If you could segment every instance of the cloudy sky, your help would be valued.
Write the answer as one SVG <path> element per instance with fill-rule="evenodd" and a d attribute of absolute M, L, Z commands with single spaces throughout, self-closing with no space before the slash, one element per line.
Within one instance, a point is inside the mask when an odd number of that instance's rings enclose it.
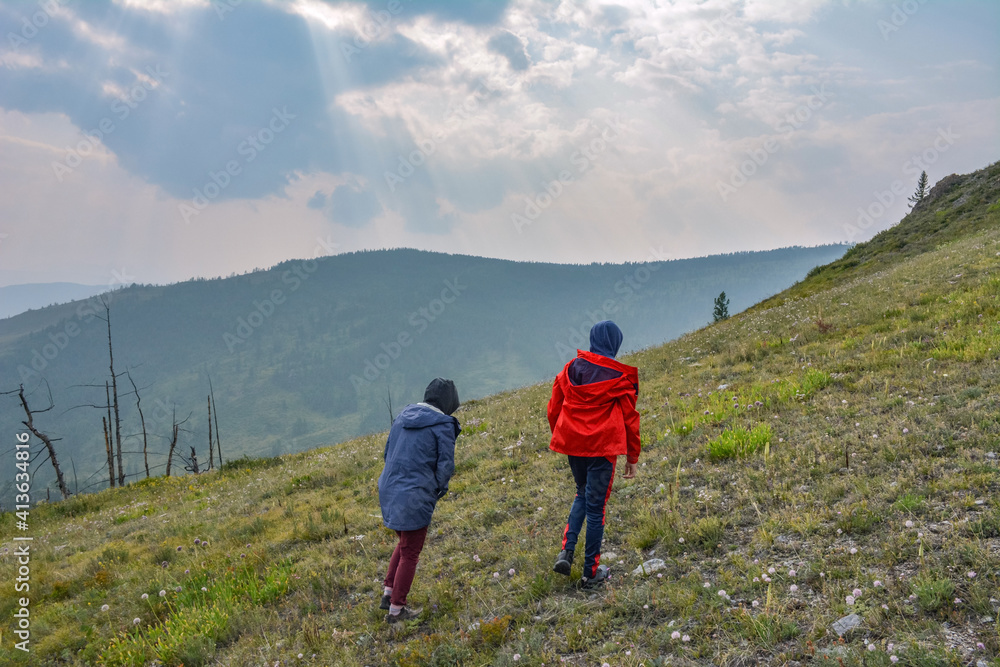
<path fill-rule="evenodd" d="M 952 172 L 967 173 L 1000 159 L 1000 4 L 993 0 L 456 0 L 272 1 L 230 0 L 6 1 L 0 11 L 0 285 L 61 280 L 103 285 L 118 280 L 164 282 L 241 272 L 287 259 L 373 248 L 408 247 L 515 259 L 568 262 L 645 260 L 655 251 L 672 257 L 862 240 L 899 220 L 922 168 L 933 182 Z"/>

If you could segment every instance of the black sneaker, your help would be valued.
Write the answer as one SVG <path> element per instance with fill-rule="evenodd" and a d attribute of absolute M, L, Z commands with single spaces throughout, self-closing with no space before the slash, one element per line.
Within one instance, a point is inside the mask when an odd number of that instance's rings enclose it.
<path fill-rule="evenodd" d="M 404 606 L 399 614 L 394 615 L 390 613 L 386 615 L 385 619 L 387 623 L 391 624 L 413 620 L 419 617 L 422 612 L 422 609 L 413 609 Z"/>
<path fill-rule="evenodd" d="M 390 608 L 390 594 L 384 594 L 381 598 L 379 609 L 388 611 Z"/>
<path fill-rule="evenodd" d="M 596 570 L 592 578 L 582 577 L 581 580 L 580 587 L 585 590 L 589 590 L 598 588 L 602 586 L 606 583 L 610 575 L 609 569 L 604 565 L 599 565 Z"/>
<path fill-rule="evenodd" d="M 558 555 L 553 567 L 553 571 L 566 576 L 570 575 L 573 557 L 573 553 L 562 550 Z"/>

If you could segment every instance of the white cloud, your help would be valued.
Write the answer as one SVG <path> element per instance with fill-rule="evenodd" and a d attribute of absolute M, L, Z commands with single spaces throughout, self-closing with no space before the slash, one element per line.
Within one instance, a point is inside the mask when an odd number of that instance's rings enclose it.
<path fill-rule="evenodd" d="M 832 0 L 746 0 L 744 11 L 745 15 L 750 21 L 757 22 L 772 21 L 786 23 L 804 23 L 813 19 L 824 8 L 832 4 Z"/>
<path fill-rule="evenodd" d="M 800 38 L 805 37 L 805 33 L 799 29 L 796 28 L 792 29 L 787 29 L 780 32 L 772 33 L 765 33 L 762 38 L 768 43 L 776 47 L 783 47 L 788 46 Z"/>
<path fill-rule="evenodd" d="M 842 227 L 875 188 L 899 178 L 903 161 L 924 150 L 939 128 L 952 125 L 962 138 L 929 169 L 933 181 L 949 172 L 975 169 L 996 158 L 1000 102 L 993 64 L 955 41 L 903 59 L 873 33 L 879 50 L 836 50 L 838 40 L 853 40 L 849 18 L 872 28 L 871 13 L 854 15 L 855 1 L 726 0 L 669 3 L 646 0 L 515 0 L 498 24 L 465 23 L 411 10 L 378 32 L 367 62 L 346 63 L 337 41 L 372 19 L 366 4 L 298 0 L 274 6 L 307 20 L 315 59 L 287 72 L 290 78 L 319 67 L 322 115 L 359 124 L 348 138 L 305 132 L 295 140 L 326 146 L 340 158 L 336 167 L 316 167 L 315 153 L 281 163 L 275 195 L 213 203 L 186 226 L 161 181 L 145 180 L 126 169 L 136 158 L 99 145 L 60 185 L 50 165 L 84 137 L 66 115 L 10 111 L 19 105 L 0 94 L 0 191 L 15 202 L 4 212 L 6 226 L 36 230 L 29 235 L 8 232 L 3 255 L 26 273 L 49 237 L 70 239 L 52 267 L 66 267 L 61 278 L 97 282 L 106 266 L 143 265 L 148 282 L 227 273 L 309 254 L 316 236 L 330 234 L 343 250 L 401 246 L 523 259 L 581 261 L 643 259 L 649 245 L 668 245 L 675 256 L 845 240 Z M 81 83 L 114 98 L 144 77 L 141 54 L 175 75 L 158 97 L 174 94 L 182 75 L 170 69 L 170 53 L 154 53 L 114 24 L 92 24 L 73 17 L 75 29 L 109 64 Z M 597 138 L 604 122 L 617 116 L 625 129 L 528 229 L 519 234 L 510 219 L 560 171 L 577 169 L 570 156 Z M 330 220 L 329 212 L 307 205 L 318 191 L 327 196 L 346 183 L 370 204 L 375 218 L 351 227 Z M 61 60 L 33 47 L 0 55 L 0 75 L 42 74 Z M 717 188 L 770 138 L 779 148 L 724 202 Z M 181 7 L 194 12 L 206 2 L 118 1 L 134 12 L 162 14 L 184 32 Z M 382 174 L 421 145 L 428 151 L 412 178 L 390 193 Z M 487 43 L 504 30 L 524 43 L 525 59 L 516 67 Z M 400 61 L 392 44 L 415 45 L 422 65 L 383 76 Z M 206 109 L 149 105 L 166 131 L 174 120 L 165 110 L 205 115 Z M 143 150 L 168 154 L 181 169 L 188 163 L 151 134 Z M 261 102 L 261 88 L 232 86 L 232 100 Z M 838 22 L 818 22 L 824 11 L 838 12 Z M 189 91 L 206 83 L 187 71 Z M 317 118 L 296 107 L 303 127 Z M 895 208 L 879 221 L 885 226 L 899 217 Z M 933 21 L 935 9 L 928 3 L 920 17 Z M 279 148 L 262 155 L 261 164 L 278 158 Z M 414 224 L 421 215 L 438 220 Z M 246 2 L 239 12 L 261 7 Z"/>
<path fill-rule="evenodd" d="M 115 53 L 121 53 L 128 50 L 130 43 L 125 37 L 112 31 L 93 24 L 76 16 L 71 22 L 72 28 L 78 37 L 95 45 L 108 52 Z"/>
<path fill-rule="evenodd" d="M 44 62 L 38 54 L 25 51 L 15 50 L 0 53 L 0 66 L 13 70 L 22 69 L 42 69 L 44 66 Z"/>
<path fill-rule="evenodd" d="M 285 6 L 288 10 L 303 17 L 309 21 L 320 24 L 326 29 L 330 31 L 349 28 L 360 34 L 363 28 L 372 22 L 371 14 L 365 11 L 361 5 L 352 4 L 333 6 L 321 0 L 297 0 L 289 6 Z M 374 39 L 378 39 L 380 35 L 387 35 L 387 30 L 363 34 L 372 34 Z"/>
<path fill-rule="evenodd" d="M 169 15 L 195 8 L 202 8 L 210 6 L 212 0 L 114 0 L 114 4 L 121 6 L 127 9 L 135 9 L 165 15 Z"/>

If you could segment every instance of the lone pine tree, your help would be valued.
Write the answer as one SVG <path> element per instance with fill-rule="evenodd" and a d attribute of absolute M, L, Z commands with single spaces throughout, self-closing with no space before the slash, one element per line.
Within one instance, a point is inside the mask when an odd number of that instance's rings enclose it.
<path fill-rule="evenodd" d="M 908 200 L 910 203 L 910 208 L 912 208 L 926 196 L 928 188 L 928 177 L 926 171 L 922 171 L 921 175 L 920 175 L 916 189 L 914 193 Z"/>
<path fill-rule="evenodd" d="M 728 319 L 729 315 L 728 308 L 729 304 L 729 300 L 726 296 L 726 294 L 723 290 L 718 297 L 714 301 L 713 322 L 718 322 L 722 320 Z"/>

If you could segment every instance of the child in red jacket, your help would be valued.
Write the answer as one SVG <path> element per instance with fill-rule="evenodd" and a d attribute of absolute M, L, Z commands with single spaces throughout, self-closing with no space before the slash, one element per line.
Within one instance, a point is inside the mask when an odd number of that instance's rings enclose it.
<path fill-rule="evenodd" d="M 626 454 L 627 462 L 623 479 L 635 477 L 640 448 L 640 417 L 636 409 L 638 390 L 638 369 L 614 360 L 624 337 L 618 326 L 609 320 L 593 325 L 590 334 L 590 352 L 578 350 L 578 356 L 567 364 L 555 380 L 547 414 L 552 434 L 550 450 L 567 455 L 577 489 L 563 537 L 562 548 L 555 562 L 554 572 L 570 575 L 575 546 L 585 518 L 587 523 L 585 556 L 581 587 L 593 588 L 605 583 L 609 568 L 599 564 L 603 537 L 606 503 L 611 491 L 617 456 Z"/>

